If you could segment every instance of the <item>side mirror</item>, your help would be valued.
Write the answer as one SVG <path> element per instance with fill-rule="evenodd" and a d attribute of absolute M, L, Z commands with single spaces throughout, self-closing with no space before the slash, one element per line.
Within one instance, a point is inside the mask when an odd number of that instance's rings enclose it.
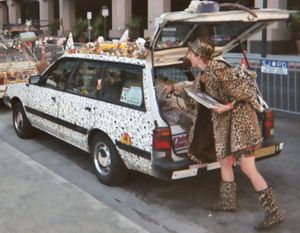
<path fill-rule="evenodd" d="M 40 80 L 41 76 L 39 75 L 33 75 L 35 76 L 31 76 L 29 79 L 29 84 L 38 84 Z"/>

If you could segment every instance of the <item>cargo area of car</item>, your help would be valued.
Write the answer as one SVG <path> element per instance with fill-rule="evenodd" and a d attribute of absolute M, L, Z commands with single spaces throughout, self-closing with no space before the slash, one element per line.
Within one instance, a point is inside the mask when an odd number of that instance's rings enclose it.
<path fill-rule="evenodd" d="M 166 95 L 163 91 L 164 87 L 171 84 L 180 85 L 181 82 L 184 85 L 191 85 L 196 76 L 198 71 L 190 68 L 185 64 L 183 63 L 179 65 L 167 66 L 162 66 L 156 67 L 154 73 L 156 93 L 161 116 L 168 124 L 170 126 L 171 134 L 171 140 L 173 151 L 177 156 L 186 157 L 188 152 L 192 153 L 198 160 L 204 163 L 211 163 L 216 162 L 216 158 L 211 117 L 211 110 L 200 104 L 195 101 L 184 92 L 182 93 L 174 92 Z M 271 109 L 267 109 L 262 113 L 257 113 L 258 118 L 262 131 L 263 141 L 261 149 L 258 150 L 257 157 L 266 157 L 275 155 L 278 148 L 274 149 L 277 143 L 274 140 L 274 113 Z M 192 142 L 189 142 L 190 133 L 194 134 Z M 266 151 L 268 147 L 270 151 Z"/>
<path fill-rule="evenodd" d="M 168 84 L 174 84 L 178 85 L 182 84 L 187 85 L 191 85 L 195 75 L 197 75 L 197 71 L 192 71 L 187 67 L 175 65 L 177 66 L 173 66 L 157 67 L 155 70 L 155 84 L 158 103 L 162 118 L 169 124 L 171 131 L 172 144 L 173 150 L 177 156 L 186 157 L 189 150 L 200 160 L 206 163 L 215 162 L 216 158 L 214 148 L 214 142 L 212 130 L 211 114 L 210 110 L 194 101 L 185 93 L 174 92 L 166 95 L 163 91 L 164 86 Z M 194 139 L 189 148 L 189 139 L 191 132 L 194 132 Z M 193 122 L 196 121 L 194 129 L 192 130 Z M 196 114 L 197 108 L 198 110 L 198 114 Z M 194 119 L 195 115 L 198 117 Z"/>

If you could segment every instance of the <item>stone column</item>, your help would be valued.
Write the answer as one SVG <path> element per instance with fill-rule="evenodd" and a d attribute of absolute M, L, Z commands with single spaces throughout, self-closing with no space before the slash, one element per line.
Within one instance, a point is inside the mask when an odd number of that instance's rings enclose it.
<path fill-rule="evenodd" d="M 60 19 L 62 19 L 62 21 L 63 25 L 60 25 L 60 30 L 59 34 L 61 35 L 68 36 L 72 29 L 75 24 L 75 0 L 59 0 L 59 11 Z"/>
<path fill-rule="evenodd" d="M 0 30 L 4 29 L 3 28 L 3 24 L 7 23 L 7 7 L 5 3 L 6 2 L 0 2 Z"/>
<path fill-rule="evenodd" d="M 158 17 L 162 14 L 166 12 L 170 12 L 171 8 L 171 0 L 148 0 L 148 29 L 144 31 L 144 36 L 147 37 L 152 37 L 157 25 L 156 26 L 156 21 Z"/>
<path fill-rule="evenodd" d="M 280 47 L 287 46 L 288 41 L 290 37 L 290 34 L 288 30 L 286 24 L 287 26 L 286 22 L 276 22 L 267 27 L 267 44 L 268 50 L 270 50 L 274 51 L 275 48 L 278 48 L 277 43 Z M 262 36 L 262 34 L 263 33 L 259 32 L 254 35 L 247 40 L 251 43 L 248 43 L 248 51 L 253 52 L 261 52 L 256 50 L 260 48 L 260 46 L 259 46 Z M 287 0 L 268 0 L 267 3 L 268 9 L 287 9 Z M 255 7 L 258 8 L 262 8 L 263 6 L 263 0 L 255 0 Z"/>
<path fill-rule="evenodd" d="M 21 19 L 21 15 L 20 6 L 17 1 L 11 0 L 7 0 L 8 10 L 9 23 L 11 24 L 15 24 L 20 23 L 22 23 L 17 21 L 20 19 Z"/>
<path fill-rule="evenodd" d="M 54 1 L 52 0 L 39 0 L 39 4 L 40 20 L 40 26 L 52 24 L 54 21 Z M 41 29 L 43 30 L 45 35 L 47 36 L 51 34 L 51 28 L 49 27 L 42 27 Z"/>
<path fill-rule="evenodd" d="M 276 22 L 278 23 L 274 23 L 268 27 L 268 35 L 270 38 L 270 39 L 279 41 L 282 40 L 287 40 L 291 37 L 290 33 L 287 28 L 287 23 L 285 22 Z M 268 3 L 268 8 L 275 9 L 287 9 L 287 0 L 269 0 Z"/>
<path fill-rule="evenodd" d="M 268 26 L 267 31 L 267 36 L 268 40 L 282 40 L 290 38 L 288 37 L 290 36 L 286 26 L 286 22 L 278 22 L 276 23 L 271 24 L 273 25 Z M 269 10 L 270 9 L 287 9 L 287 0 L 269 0 L 267 2 Z M 255 7 L 260 8 L 262 8 L 262 1 L 264 0 L 255 0 Z M 261 37 L 261 33 L 258 33 L 251 38 L 252 39 L 260 39 Z"/>
<path fill-rule="evenodd" d="M 125 30 L 127 25 L 129 24 L 132 13 L 132 0 L 112 0 L 112 30 L 109 31 L 109 37 L 112 38 L 120 38 L 123 33 Z"/>

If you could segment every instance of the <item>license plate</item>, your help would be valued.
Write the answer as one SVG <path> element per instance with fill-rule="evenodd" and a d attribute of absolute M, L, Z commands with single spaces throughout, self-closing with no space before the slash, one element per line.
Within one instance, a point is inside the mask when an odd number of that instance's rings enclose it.
<path fill-rule="evenodd" d="M 184 134 L 174 135 L 173 134 L 172 139 L 175 150 L 183 150 L 188 148 L 188 135 L 186 133 L 182 133 Z"/>
<path fill-rule="evenodd" d="M 174 171 L 172 175 L 172 179 L 179 179 L 189 177 L 196 176 L 198 172 L 198 169 L 197 168 L 193 168 L 193 169 L 182 170 L 178 171 Z"/>
<path fill-rule="evenodd" d="M 276 150 L 276 146 L 269 146 L 271 147 L 267 147 L 259 149 L 254 152 L 256 158 L 264 157 L 270 155 L 275 154 Z"/>

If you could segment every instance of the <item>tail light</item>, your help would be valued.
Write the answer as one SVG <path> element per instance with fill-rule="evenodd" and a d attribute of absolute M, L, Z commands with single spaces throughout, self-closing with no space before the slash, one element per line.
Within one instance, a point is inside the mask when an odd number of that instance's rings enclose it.
<path fill-rule="evenodd" d="M 3 85 L 4 83 L 4 78 L 2 77 L 0 77 L 0 85 Z"/>
<path fill-rule="evenodd" d="M 266 138 L 270 137 L 270 136 L 274 135 L 274 112 L 270 109 L 266 109 L 264 113 L 263 128 L 263 137 Z"/>
<path fill-rule="evenodd" d="M 165 128 L 165 127 L 163 128 L 155 128 L 153 132 L 153 149 L 157 151 L 163 152 L 167 152 L 165 156 L 171 156 L 171 132 L 169 128 Z"/>

